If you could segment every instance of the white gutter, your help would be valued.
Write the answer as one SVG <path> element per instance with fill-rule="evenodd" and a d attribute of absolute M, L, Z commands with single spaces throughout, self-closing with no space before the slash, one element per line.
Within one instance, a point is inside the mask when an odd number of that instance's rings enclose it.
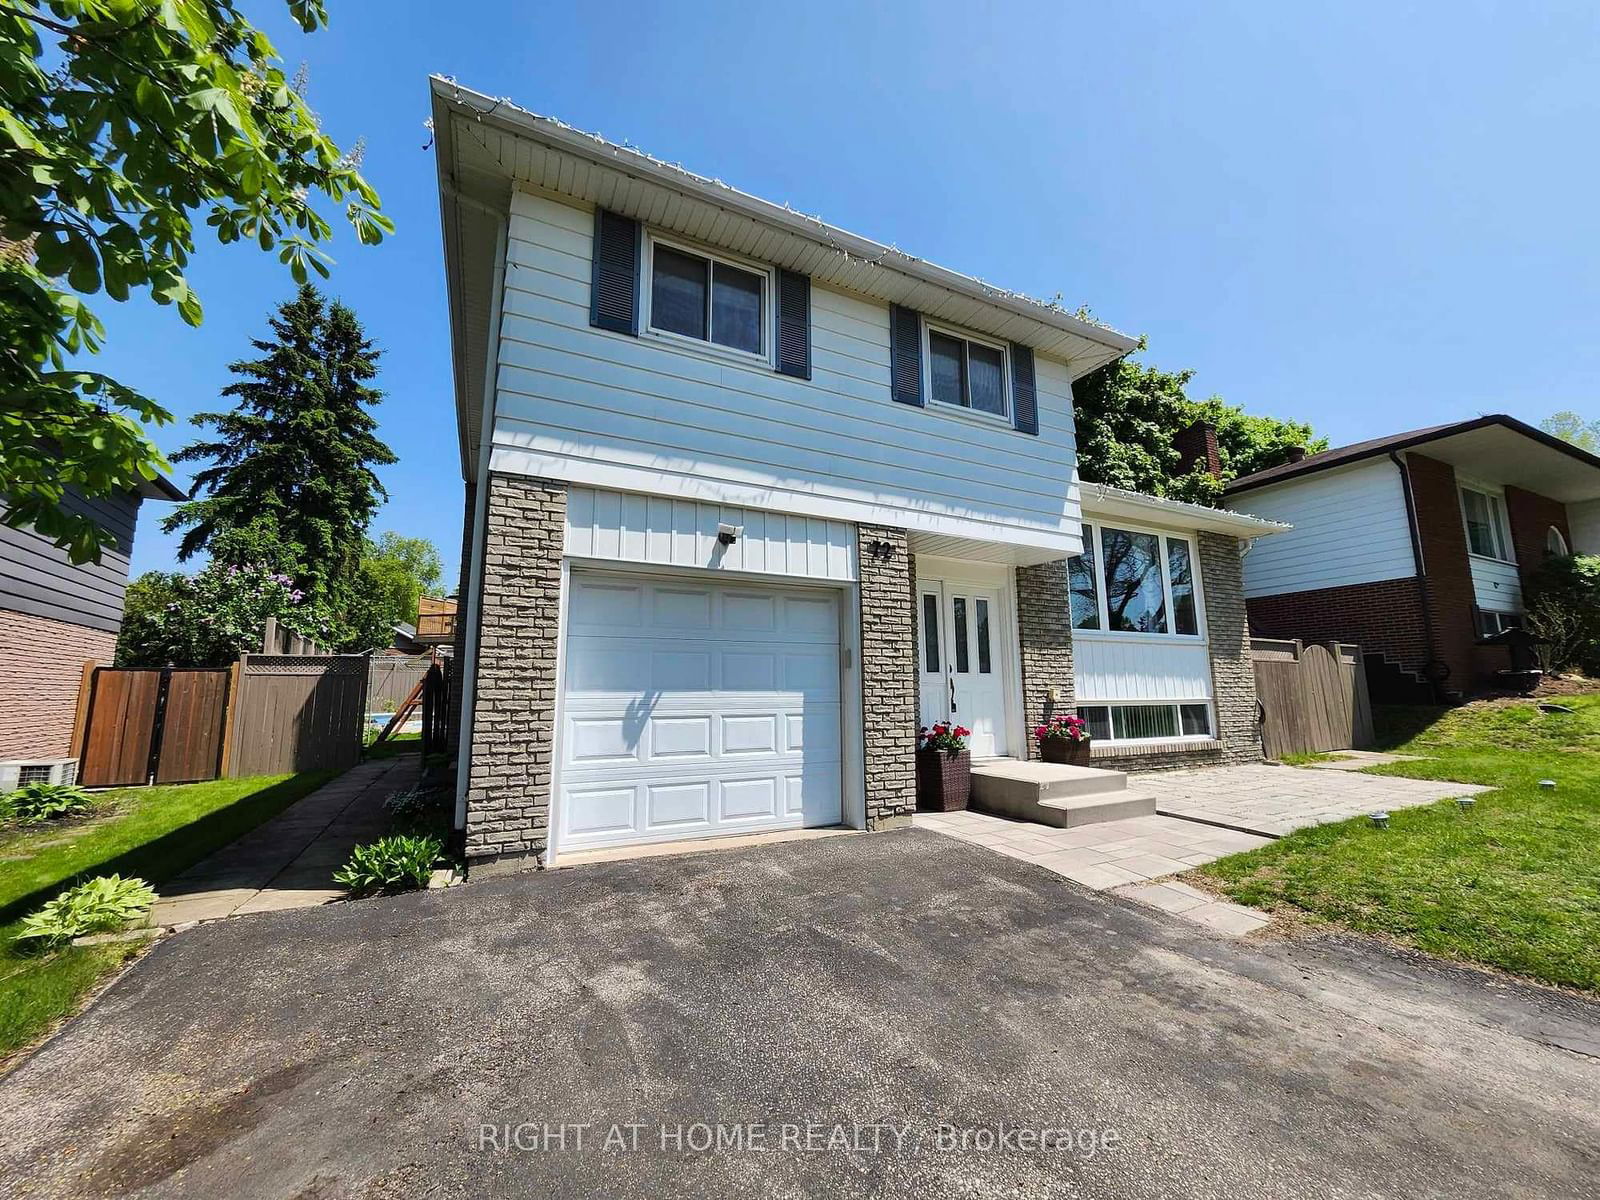
<path fill-rule="evenodd" d="M 1085 515 L 1103 515 L 1139 518 L 1250 539 L 1291 530 L 1291 525 L 1204 505 L 1152 496 L 1103 484 L 1086 483 L 1080 485 L 1080 503 Z"/>
<path fill-rule="evenodd" d="M 470 563 L 470 587 L 458 599 L 458 611 L 467 623 L 458 683 L 461 704 L 458 746 L 457 790 L 454 825 L 458 830 L 465 827 L 475 691 L 476 660 L 481 620 L 482 585 L 489 478 L 489 460 L 492 447 L 497 385 L 498 332 L 500 328 L 507 246 L 507 220 L 505 214 L 498 214 L 494 279 L 479 444 Z"/>

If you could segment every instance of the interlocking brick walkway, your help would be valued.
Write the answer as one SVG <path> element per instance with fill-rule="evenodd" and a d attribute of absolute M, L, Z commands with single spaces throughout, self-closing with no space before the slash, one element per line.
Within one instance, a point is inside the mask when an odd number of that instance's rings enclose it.
<path fill-rule="evenodd" d="M 1277 838 L 1302 827 L 1336 822 L 1380 810 L 1392 811 L 1490 790 L 1485 786 L 1266 765 L 1246 765 L 1139 775 L 1130 781 L 1130 787 L 1156 796 L 1158 813 Z"/>
<path fill-rule="evenodd" d="M 164 885 L 152 913 L 152 924 L 166 927 L 251 913 L 315 906 L 340 898 L 346 893 L 332 882 L 332 873 L 342 865 L 355 845 L 383 835 L 388 825 L 382 802 L 391 793 L 416 783 L 420 769 L 420 755 L 407 755 L 359 764 L 240 838 L 217 851 Z"/>

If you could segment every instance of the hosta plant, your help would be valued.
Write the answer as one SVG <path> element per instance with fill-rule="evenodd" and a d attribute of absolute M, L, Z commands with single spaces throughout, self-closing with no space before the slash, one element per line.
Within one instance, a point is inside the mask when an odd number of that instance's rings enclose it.
<path fill-rule="evenodd" d="M 424 825 L 444 813 L 449 794 L 441 788 L 413 787 L 394 792 L 384 800 L 384 807 L 394 824 L 406 828 Z"/>
<path fill-rule="evenodd" d="M 395 834 L 354 848 L 348 860 L 333 876 L 335 882 L 345 887 L 355 896 L 425 887 L 435 863 L 443 849 L 443 842 L 437 837 Z"/>
<path fill-rule="evenodd" d="M 45 948 L 56 948 L 84 935 L 121 929 L 145 915 L 157 895 L 143 879 L 110 875 L 94 877 L 63 892 L 22 921 L 18 937 Z"/>
<path fill-rule="evenodd" d="M 15 790 L 0 800 L 0 819 L 14 819 L 24 821 L 38 821 L 80 814 L 92 808 L 92 801 L 86 792 L 74 785 L 33 782 Z"/>

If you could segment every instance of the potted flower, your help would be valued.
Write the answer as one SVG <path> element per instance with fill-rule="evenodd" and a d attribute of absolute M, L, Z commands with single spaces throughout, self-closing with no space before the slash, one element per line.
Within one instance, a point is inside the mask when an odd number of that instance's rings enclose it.
<path fill-rule="evenodd" d="M 919 807 L 935 811 L 957 811 L 967 808 L 970 786 L 970 754 L 966 744 L 971 730 L 955 724 L 942 722 L 920 730 L 917 757 L 917 790 Z"/>
<path fill-rule="evenodd" d="M 1057 715 L 1035 729 L 1041 757 L 1046 762 L 1083 766 L 1089 766 L 1091 736 L 1084 720 L 1076 715 Z"/>

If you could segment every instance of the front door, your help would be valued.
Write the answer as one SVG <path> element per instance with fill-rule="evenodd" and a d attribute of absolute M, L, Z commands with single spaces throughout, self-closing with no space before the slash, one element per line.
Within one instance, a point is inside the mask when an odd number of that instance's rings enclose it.
<path fill-rule="evenodd" d="M 999 591 L 956 581 L 923 581 L 919 587 L 919 631 L 920 713 L 922 725 L 947 720 L 971 729 L 970 748 L 975 758 L 1007 755 L 1004 675 L 999 634 L 1001 603 Z"/>

